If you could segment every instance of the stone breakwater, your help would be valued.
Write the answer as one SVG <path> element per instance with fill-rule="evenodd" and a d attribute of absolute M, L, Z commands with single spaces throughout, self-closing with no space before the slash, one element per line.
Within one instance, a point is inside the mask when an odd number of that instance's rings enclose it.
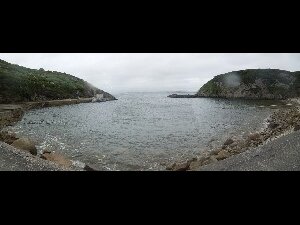
<path fill-rule="evenodd" d="M 286 108 L 284 109 L 279 109 L 272 114 L 267 120 L 267 127 L 260 131 L 254 132 L 250 134 L 244 138 L 230 137 L 220 147 L 206 151 L 195 157 L 191 159 L 184 162 L 174 163 L 166 168 L 167 170 L 174 171 L 183 171 L 196 170 L 203 166 L 216 162 L 257 147 L 275 139 L 279 137 L 290 133 L 294 131 L 300 130 L 300 108 L 298 104 L 299 100 L 292 99 L 287 101 Z"/>

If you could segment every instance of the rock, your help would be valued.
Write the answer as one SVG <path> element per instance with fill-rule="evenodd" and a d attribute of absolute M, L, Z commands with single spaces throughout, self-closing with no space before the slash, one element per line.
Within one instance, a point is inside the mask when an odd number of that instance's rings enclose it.
<path fill-rule="evenodd" d="M 185 171 L 189 170 L 189 168 L 190 164 L 188 162 L 184 162 L 184 163 L 177 164 L 177 163 L 172 164 L 170 167 L 167 167 L 167 170 L 178 171 Z"/>
<path fill-rule="evenodd" d="M 54 162 L 64 167 L 69 167 L 73 164 L 72 163 L 69 159 L 67 159 L 62 155 L 52 152 L 50 153 L 43 153 L 40 158 Z"/>
<path fill-rule="evenodd" d="M 49 155 L 51 152 L 51 151 L 47 149 L 43 150 L 43 153 L 42 154 L 48 153 Z"/>
<path fill-rule="evenodd" d="M 250 134 L 248 137 L 249 140 L 251 140 L 255 141 L 260 139 L 261 137 L 262 136 L 258 133 L 252 133 L 254 134 Z"/>
<path fill-rule="evenodd" d="M 196 159 L 195 157 L 187 161 L 188 164 L 190 164 L 195 161 L 197 161 L 197 157 Z"/>
<path fill-rule="evenodd" d="M 27 138 L 21 138 L 17 140 L 12 143 L 11 145 L 16 148 L 30 152 L 33 155 L 37 155 L 37 150 L 35 146 L 35 143 L 31 140 Z"/>
<path fill-rule="evenodd" d="M 0 141 L 2 141 L 10 145 L 15 141 L 19 138 L 16 138 L 16 134 L 14 133 L 10 133 L 6 131 L 1 131 L 0 134 Z"/>
<path fill-rule="evenodd" d="M 268 126 L 268 128 L 273 129 L 274 129 L 279 126 L 279 124 L 274 122 L 270 122 Z"/>
<path fill-rule="evenodd" d="M 213 150 L 209 153 L 211 156 L 213 155 L 217 155 L 222 149 L 215 149 Z"/>
<path fill-rule="evenodd" d="M 233 143 L 235 141 L 231 138 L 230 138 L 226 140 L 223 145 L 226 146 L 227 146 Z"/>
<path fill-rule="evenodd" d="M 219 161 L 214 157 L 216 156 L 211 156 L 207 158 L 203 161 L 202 166 L 210 164 Z"/>
<path fill-rule="evenodd" d="M 228 146 L 231 148 L 234 148 L 238 146 L 238 143 L 236 142 L 234 142 Z"/>
<path fill-rule="evenodd" d="M 96 95 L 94 98 L 93 96 L 92 103 L 99 102 L 104 102 L 107 100 L 104 98 L 104 94 L 96 94 Z"/>
<path fill-rule="evenodd" d="M 203 160 L 196 160 L 198 161 L 194 161 L 190 163 L 189 169 L 191 170 L 195 170 L 202 166 L 203 162 Z"/>
<path fill-rule="evenodd" d="M 300 124 L 296 124 L 294 128 L 294 131 L 296 131 L 300 130 Z"/>
<path fill-rule="evenodd" d="M 176 164 L 177 163 L 173 163 L 173 164 L 166 167 L 166 170 L 173 170 L 175 168 Z"/>
<path fill-rule="evenodd" d="M 84 169 L 84 170 L 89 171 L 98 171 L 94 166 L 85 164 Z"/>
<path fill-rule="evenodd" d="M 231 156 L 231 155 L 228 151 L 224 150 L 223 150 L 219 152 L 218 155 L 215 156 L 215 157 L 218 161 L 223 160 Z"/>

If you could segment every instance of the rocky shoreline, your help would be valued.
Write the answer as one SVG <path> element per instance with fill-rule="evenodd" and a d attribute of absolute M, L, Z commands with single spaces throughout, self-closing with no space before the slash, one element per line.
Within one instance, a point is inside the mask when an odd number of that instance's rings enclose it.
<path fill-rule="evenodd" d="M 267 126 L 260 131 L 254 132 L 249 135 L 245 138 L 229 137 L 222 145 L 217 148 L 206 151 L 187 161 L 174 163 L 166 168 L 166 170 L 175 171 L 189 171 L 198 170 L 202 167 L 228 158 L 263 145 L 279 137 L 290 133 L 294 131 L 300 130 L 300 99 L 290 99 L 285 101 L 285 108 L 277 109 L 267 120 Z M 37 163 L 44 162 L 42 167 L 37 166 L 32 168 L 46 168 L 45 166 L 49 161 L 49 170 L 53 170 L 53 164 L 60 168 L 54 170 L 71 170 L 96 171 L 93 167 L 82 163 L 80 166 L 60 154 L 46 150 L 41 153 L 38 153 L 35 148 L 36 144 L 32 140 L 22 137 L 17 137 L 16 134 L 6 131 L 5 126 L 11 126 L 20 120 L 21 120 L 25 112 L 25 111 L 37 108 L 49 107 L 91 102 L 93 99 L 75 99 L 61 100 L 42 102 L 34 102 L 17 105 L 0 105 L 0 140 L 1 154 L 7 154 L 7 151 L 13 149 L 16 157 L 32 157 L 32 162 Z M 15 154 L 17 152 L 22 152 L 19 154 Z M 25 166 L 23 170 L 27 170 Z"/>
<path fill-rule="evenodd" d="M 19 137 L 14 133 L 7 131 L 5 127 L 12 126 L 17 122 L 21 120 L 25 112 L 29 110 L 43 108 L 77 104 L 84 103 L 112 101 L 118 99 L 109 99 L 98 96 L 93 98 L 70 99 L 58 100 L 47 101 L 29 102 L 21 103 L 17 105 L 7 104 L 0 104 L 0 144 L 1 150 L 0 154 L 5 158 L 4 154 L 8 155 L 9 150 L 13 150 L 12 154 L 19 158 L 22 162 L 22 157 L 25 157 L 27 161 L 28 157 L 33 159 L 29 162 L 41 164 L 40 158 L 43 162 L 41 167 L 41 165 L 31 166 L 31 168 L 45 168 L 45 164 L 46 166 L 49 161 L 49 170 L 53 170 L 53 162 L 56 166 L 54 170 L 79 170 L 92 171 L 96 170 L 92 167 L 83 163 L 73 162 L 63 155 L 51 151 L 45 150 L 41 153 L 38 153 L 36 147 L 36 143 L 28 138 L 23 137 Z M 28 169 L 27 167 L 24 167 L 24 171 Z M 5 170 L 5 168 L 0 168 L 0 170 Z M 6 166 L 8 165 L 4 163 Z"/>
<path fill-rule="evenodd" d="M 287 108 L 283 109 L 279 109 L 270 116 L 267 120 L 267 127 L 260 131 L 254 132 L 245 138 L 230 137 L 224 142 L 222 146 L 202 153 L 196 157 L 191 159 L 184 162 L 180 162 L 174 163 L 166 168 L 167 170 L 174 171 L 189 171 L 198 170 L 203 166 L 226 159 L 227 158 L 258 147 L 263 145 L 277 138 L 290 133 L 294 131 L 300 130 L 300 99 L 290 99 L 284 101 Z"/>

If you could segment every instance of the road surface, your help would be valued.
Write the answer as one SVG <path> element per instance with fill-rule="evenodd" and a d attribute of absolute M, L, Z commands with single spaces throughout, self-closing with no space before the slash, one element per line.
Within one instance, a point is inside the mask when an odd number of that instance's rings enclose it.
<path fill-rule="evenodd" d="M 221 161 L 205 166 L 199 168 L 198 171 L 300 171 L 300 131 L 296 131 L 288 135 L 281 137 L 262 146 L 231 157 Z"/>

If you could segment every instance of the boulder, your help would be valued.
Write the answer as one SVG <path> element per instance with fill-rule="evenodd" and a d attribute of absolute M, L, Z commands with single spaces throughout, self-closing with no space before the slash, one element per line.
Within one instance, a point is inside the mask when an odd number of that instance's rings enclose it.
<path fill-rule="evenodd" d="M 216 149 L 215 149 L 209 152 L 209 155 L 216 155 L 223 149 L 218 149 L 220 148 Z"/>
<path fill-rule="evenodd" d="M 195 170 L 202 166 L 203 162 L 203 160 L 198 160 L 196 161 L 192 161 L 190 164 L 189 169 L 191 170 Z"/>
<path fill-rule="evenodd" d="M 273 129 L 274 129 L 279 126 L 279 124 L 274 122 L 270 122 L 268 126 L 268 128 Z"/>
<path fill-rule="evenodd" d="M 181 163 L 179 164 L 175 163 L 170 166 L 169 165 L 166 169 L 168 170 L 175 171 L 185 171 L 189 170 L 190 163 L 188 162 L 183 162 L 185 163 Z"/>
<path fill-rule="evenodd" d="M 72 163 L 68 158 L 67 160 L 64 156 L 57 153 L 52 152 L 50 153 L 43 153 L 41 156 L 42 159 L 51 161 L 56 163 L 60 165 L 60 166 L 67 167 L 67 168 L 71 166 L 72 164 Z"/>
<path fill-rule="evenodd" d="M 294 128 L 294 131 L 296 131 L 300 130 L 300 124 L 296 124 Z"/>
<path fill-rule="evenodd" d="M 233 143 L 235 141 L 231 138 L 230 138 L 226 140 L 223 145 L 226 146 L 227 146 Z"/>
<path fill-rule="evenodd" d="M 166 170 L 168 170 L 172 171 L 173 169 L 174 167 L 175 169 L 176 163 L 173 163 L 173 164 L 166 167 Z"/>
<path fill-rule="evenodd" d="M 262 136 L 258 133 L 253 133 L 249 135 L 248 138 L 250 140 L 251 140 L 255 141 L 260 139 L 261 137 Z"/>
<path fill-rule="evenodd" d="M 223 160 L 231 156 L 231 155 L 228 151 L 224 150 L 223 150 L 219 152 L 218 155 L 215 156 L 215 157 L 218 161 Z"/>
<path fill-rule="evenodd" d="M 50 150 L 46 149 L 44 151 L 43 149 L 43 154 L 47 153 L 50 154 L 52 152 Z"/>
<path fill-rule="evenodd" d="M 85 164 L 84 169 L 86 171 L 98 171 L 93 165 L 89 165 Z"/>
<path fill-rule="evenodd" d="M 10 145 L 15 141 L 19 138 L 16 138 L 16 134 L 14 133 L 10 133 L 6 131 L 1 131 L 0 134 L 0 141 L 2 141 Z"/>
<path fill-rule="evenodd" d="M 31 153 L 33 155 L 37 155 L 37 150 L 35 146 L 35 143 L 31 140 L 27 138 L 21 138 L 19 139 L 14 141 L 11 145 L 16 148 L 23 150 L 24 150 Z"/>
<path fill-rule="evenodd" d="M 202 166 L 210 164 L 219 161 L 214 157 L 216 156 L 211 156 L 205 159 L 204 160 L 202 164 Z"/>
<path fill-rule="evenodd" d="M 190 164 L 187 162 L 183 162 L 185 163 L 177 164 L 173 170 L 176 171 L 185 171 L 189 170 Z"/>
<path fill-rule="evenodd" d="M 96 94 L 95 98 L 94 96 L 92 100 L 93 103 L 98 102 L 104 102 L 107 100 L 104 98 L 104 94 Z"/>

